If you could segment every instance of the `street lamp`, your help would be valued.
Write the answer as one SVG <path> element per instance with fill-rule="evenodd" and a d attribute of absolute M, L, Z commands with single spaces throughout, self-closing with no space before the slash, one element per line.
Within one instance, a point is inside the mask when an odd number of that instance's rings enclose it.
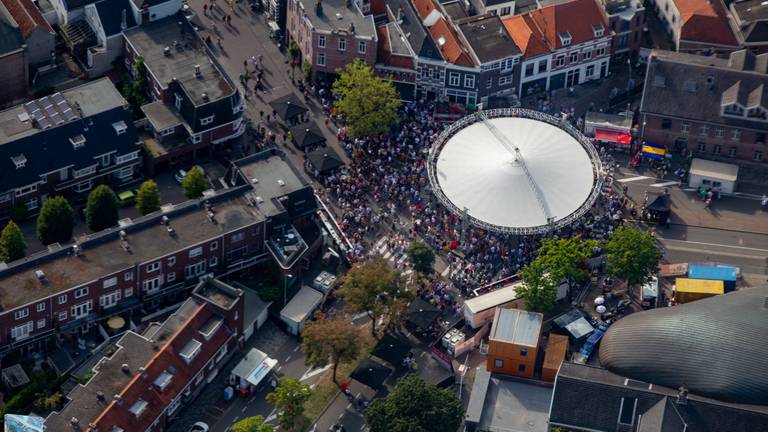
<path fill-rule="evenodd" d="M 284 307 L 287 303 L 287 289 L 288 281 L 289 279 L 294 277 L 292 274 L 286 273 L 284 277 L 284 290 L 283 295 L 284 293 L 284 300 L 283 305 Z"/>

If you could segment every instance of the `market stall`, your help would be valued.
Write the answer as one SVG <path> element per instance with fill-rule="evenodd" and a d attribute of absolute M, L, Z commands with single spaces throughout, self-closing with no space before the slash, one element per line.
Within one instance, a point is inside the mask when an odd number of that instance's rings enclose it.
<path fill-rule="evenodd" d="M 644 206 L 644 219 L 651 222 L 665 224 L 670 216 L 670 196 L 665 193 L 648 193 L 648 198 Z"/>
<path fill-rule="evenodd" d="M 725 194 L 731 194 L 735 192 L 739 170 L 739 166 L 715 161 L 694 158 L 691 163 L 688 181 L 689 187 L 696 188 L 719 188 L 720 193 Z"/>
<path fill-rule="evenodd" d="M 632 119 L 624 116 L 590 111 L 585 115 L 584 132 L 587 136 L 593 137 L 597 141 L 606 142 L 628 147 L 632 141 Z"/>
<path fill-rule="evenodd" d="M 240 389 L 247 389 L 252 387 L 257 390 L 260 386 L 271 373 L 277 364 L 277 360 L 271 358 L 265 353 L 255 348 L 251 349 L 231 372 L 230 382 L 234 381 L 234 383 Z"/>

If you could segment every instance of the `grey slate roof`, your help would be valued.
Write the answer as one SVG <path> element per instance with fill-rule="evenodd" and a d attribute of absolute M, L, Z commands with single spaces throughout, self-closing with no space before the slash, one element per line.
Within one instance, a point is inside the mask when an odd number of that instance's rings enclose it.
<path fill-rule="evenodd" d="M 419 17 L 408 0 L 386 0 L 386 4 L 395 18 L 398 16 L 398 11 L 400 11 L 400 18 L 399 25 L 409 42 L 413 51 L 417 56 L 437 60 L 443 60 L 442 56 L 424 27 Z"/>
<path fill-rule="evenodd" d="M 765 129 L 768 123 L 720 116 L 721 103 L 724 93 L 730 98 L 735 90 L 731 88 L 738 83 L 744 97 L 754 98 L 759 97 L 765 107 L 768 103 L 768 75 L 765 71 L 768 54 L 757 56 L 743 52 L 734 53 L 732 60 L 688 54 L 654 50 L 649 61 L 641 105 L 641 112 L 677 117 L 682 117 L 703 122 L 717 123 L 740 127 Z"/>
<path fill-rule="evenodd" d="M 631 380 L 601 368 L 564 362 L 561 366 L 554 386 L 549 421 L 552 426 L 563 426 L 567 428 L 599 431 L 680 432 L 684 430 L 681 425 L 686 425 L 689 432 L 745 432 L 763 430 L 768 422 L 768 407 L 764 406 L 731 404 L 690 394 L 686 404 L 677 404 L 677 391 L 669 388 Z M 632 427 L 617 424 L 623 399 L 638 400 Z"/>
<path fill-rule="evenodd" d="M 99 17 L 107 37 L 117 34 L 121 32 L 122 16 L 124 10 L 126 18 L 126 29 L 134 28 L 137 24 L 134 18 L 129 0 L 102 0 L 95 4 Z"/>
<path fill-rule="evenodd" d="M 487 16 L 466 18 L 457 22 L 459 28 L 462 33 L 481 63 L 486 63 L 507 58 L 521 54 L 521 50 L 517 46 L 507 32 L 500 18 L 494 14 Z"/>
<path fill-rule="evenodd" d="M 768 286 L 757 288 L 746 288 L 730 293 L 670 308 L 663 308 L 631 314 L 611 326 L 603 338 L 599 352 L 600 363 L 613 372 L 635 379 L 673 388 L 683 386 L 698 395 L 735 403 L 768 405 L 768 377 L 765 366 L 768 358 L 768 345 L 764 342 L 768 331 Z"/>

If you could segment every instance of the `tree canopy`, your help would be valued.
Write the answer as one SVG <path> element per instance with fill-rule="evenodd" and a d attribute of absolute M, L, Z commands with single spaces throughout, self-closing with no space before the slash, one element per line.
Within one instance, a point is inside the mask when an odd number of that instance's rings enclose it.
<path fill-rule="evenodd" d="M 208 187 L 208 183 L 204 173 L 199 167 L 196 166 L 191 168 L 183 180 L 182 185 L 184 193 L 187 198 L 199 198 Z"/>
<path fill-rule="evenodd" d="M 376 336 L 376 323 L 377 319 L 388 313 L 392 308 L 401 303 L 397 301 L 409 298 L 413 295 L 405 290 L 399 273 L 393 270 L 383 258 L 378 256 L 356 265 L 345 275 L 339 294 L 345 299 L 348 309 L 353 313 L 367 313 L 371 319 L 372 329 L 372 334 Z"/>
<path fill-rule="evenodd" d="M 138 191 L 136 199 L 136 205 L 139 210 L 144 215 L 154 212 L 160 209 L 160 195 L 158 187 L 155 181 L 151 180 L 147 180 L 142 183 Z"/>
<path fill-rule="evenodd" d="M 89 228 L 94 231 L 99 231 L 116 225 L 118 218 L 118 210 L 119 206 L 117 197 L 112 189 L 108 186 L 103 184 L 98 186 L 89 194 L 86 207 L 86 222 Z"/>
<path fill-rule="evenodd" d="M 323 367 L 330 361 L 333 366 L 332 382 L 337 383 L 336 373 L 339 363 L 352 361 L 360 354 L 359 331 L 351 322 L 350 318 L 343 316 L 338 316 L 330 319 L 318 311 L 315 320 L 307 322 L 302 332 L 302 340 L 301 349 L 306 355 L 305 363 L 314 367 Z"/>
<path fill-rule="evenodd" d="M 26 251 L 27 247 L 22 233 L 17 224 L 11 220 L 6 225 L 0 234 L 0 261 L 5 261 L 10 262 L 22 258 L 26 255 Z"/>
<path fill-rule="evenodd" d="M 264 418 L 258 414 L 257 416 L 247 417 L 239 421 L 233 425 L 230 429 L 231 432 L 274 432 L 274 426 L 270 424 L 264 422 Z"/>
<path fill-rule="evenodd" d="M 605 245 L 605 249 L 607 260 L 607 270 L 609 274 L 619 279 L 626 281 L 629 286 L 647 282 L 651 276 L 659 272 L 659 265 L 662 255 L 656 244 L 656 240 L 652 234 L 633 227 L 621 226 L 612 233 Z"/>
<path fill-rule="evenodd" d="M 516 292 L 525 303 L 528 310 L 543 313 L 549 311 L 553 306 L 556 300 L 557 292 L 557 285 L 550 274 L 548 274 L 542 260 L 537 258 L 523 268 L 520 273 L 523 283 L 516 288 Z"/>
<path fill-rule="evenodd" d="M 344 69 L 340 70 L 340 75 L 333 85 L 333 92 L 340 97 L 335 103 L 336 110 L 344 116 L 349 134 L 353 136 L 377 136 L 390 130 L 399 120 L 397 110 L 401 103 L 397 91 L 392 83 L 374 75 L 372 69 L 361 60 L 357 59 L 351 63 L 347 64 Z"/>
<path fill-rule="evenodd" d="M 435 261 L 435 254 L 431 247 L 425 243 L 420 241 L 415 241 L 408 247 L 407 254 L 409 260 L 415 271 L 422 274 L 432 274 Z"/>
<path fill-rule="evenodd" d="M 293 431 L 299 426 L 299 422 L 304 410 L 304 403 L 311 397 L 311 390 L 309 386 L 300 382 L 298 379 L 293 378 L 281 377 L 277 388 L 266 396 L 267 401 L 271 403 L 278 412 L 278 420 L 280 424 L 281 431 Z"/>
<path fill-rule="evenodd" d="M 387 397 L 375 399 L 365 413 L 370 432 L 437 432 L 456 431 L 460 426 L 464 412 L 461 400 L 455 396 L 455 392 L 448 389 L 440 389 L 413 375 L 408 375 L 402 379 Z"/>
<path fill-rule="evenodd" d="M 37 238 L 45 245 L 56 243 L 63 243 L 67 242 L 71 239 L 75 223 L 75 213 L 67 200 L 62 196 L 54 196 L 46 200 L 43 204 L 37 220 Z"/>
<path fill-rule="evenodd" d="M 570 289 L 573 289 L 576 282 L 582 282 L 589 277 L 589 272 L 587 264 L 587 260 L 591 255 L 595 246 L 599 243 L 594 240 L 587 240 L 577 236 L 569 238 L 547 239 L 542 240 L 542 244 L 538 251 L 538 256 L 547 272 L 551 275 L 553 281 L 557 284 L 564 280 L 568 281 Z"/>

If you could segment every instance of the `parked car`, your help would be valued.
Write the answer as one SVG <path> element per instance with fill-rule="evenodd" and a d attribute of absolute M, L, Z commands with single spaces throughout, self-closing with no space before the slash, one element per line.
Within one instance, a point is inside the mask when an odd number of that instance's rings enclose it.
<path fill-rule="evenodd" d="M 132 204 L 135 200 L 138 191 L 132 190 L 126 190 L 118 194 L 118 201 L 120 206 L 124 207 Z"/>
<path fill-rule="evenodd" d="M 202 422 L 195 422 L 189 430 L 189 432 L 208 432 L 210 428 L 209 427 L 206 423 Z"/>
<path fill-rule="evenodd" d="M 199 168 L 205 175 L 205 170 L 201 167 L 197 165 L 185 169 L 181 169 L 177 171 L 174 175 L 175 180 L 180 184 L 181 184 L 188 173 L 192 168 L 196 167 Z"/>

